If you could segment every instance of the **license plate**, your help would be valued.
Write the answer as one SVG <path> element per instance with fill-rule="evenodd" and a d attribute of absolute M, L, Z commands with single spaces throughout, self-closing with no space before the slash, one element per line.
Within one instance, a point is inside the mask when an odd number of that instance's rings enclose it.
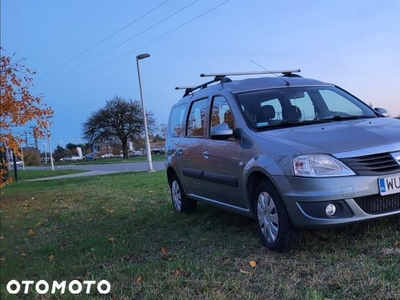
<path fill-rule="evenodd" d="M 378 179 L 378 183 L 381 196 L 388 195 L 398 193 L 400 192 L 400 175 L 398 174 L 396 175 L 383 177 Z"/>

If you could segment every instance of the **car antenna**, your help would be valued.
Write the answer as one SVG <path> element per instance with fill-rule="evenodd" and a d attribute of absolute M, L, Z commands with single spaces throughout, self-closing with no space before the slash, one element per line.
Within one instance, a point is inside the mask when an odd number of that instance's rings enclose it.
<path fill-rule="evenodd" d="M 263 69 L 269 72 L 273 73 L 273 75 L 285 82 L 287 86 L 290 86 L 290 83 L 282 78 L 283 77 L 278 76 L 274 73 L 269 70 L 263 66 L 254 61 L 250 59 L 250 61 Z"/>

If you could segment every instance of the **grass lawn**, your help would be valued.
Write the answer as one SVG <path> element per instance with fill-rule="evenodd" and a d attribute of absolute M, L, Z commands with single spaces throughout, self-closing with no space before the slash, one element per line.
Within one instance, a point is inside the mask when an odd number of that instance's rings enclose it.
<path fill-rule="evenodd" d="M 80 299 L 400 299 L 400 215 L 355 225 L 331 229 L 305 231 L 303 243 L 297 250 L 282 254 L 271 252 L 260 245 L 254 220 L 200 204 L 196 213 L 189 215 L 173 213 L 165 172 L 159 171 L 154 173 L 136 172 L 45 181 L 21 182 L 10 185 L 1 191 L 1 299 L 17 299 L 6 292 L 5 285 L 12 279 L 19 281 L 26 280 L 69 281 L 108 280 L 111 285 L 111 292 L 105 296 L 99 295 L 94 288 L 89 295 L 82 293 Z M 38 295 L 31 291 L 27 296 L 21 291 L 18 299 L 78 299 L 74 294 Z"/>

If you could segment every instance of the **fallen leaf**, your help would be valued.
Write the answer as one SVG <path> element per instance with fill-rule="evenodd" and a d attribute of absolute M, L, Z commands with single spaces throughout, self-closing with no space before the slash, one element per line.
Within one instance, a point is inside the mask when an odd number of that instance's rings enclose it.
<path fill-rule="evenodd" d="M 0 257 L 0 262 L 5 262 L 6 258 L 5 260 L 5 257 Z"/>
<path fill-rule="evenodd" d="M 35 235 L 35 233 L 33 229 L 29 229 L 28 232 L 29 235 L 31 236 Z"/>
<path fill-rule="evenodd" d="M 161 249 L 161 251 L 163 255 L 167 255 L 168 253 L 167 249 L 164 245 Z"/>
<path fill-rule="evenodd" d="M 249 262 L 250 266 L 254 268 L 255 266 L 256 268 L 257 263 L 253 260 Z"/>
<path fill-rule="evenodd" d="M 22 258 L 23 257 L 26 257 L 28 255 L 25 253 L 21 253 Z"/>
<path fill-rule="evenodd" d="M 51 253 L 48 257 L 49 261 L 53 261 L 54 257 L 53 253 L 52 255 Z"/>
<path fill-rule="evenodd" d="M 115 239 L 112 237 L 108 239 L 108 242 L 113 243 L 115 242 Z"/>
<path fill-rule="evenodd" d="M 395 247 L 399 247 L 400 245 L 400 241 L 395 241 L 394 246 Z"/>
<path fill-rule="evenodd" d="M 39 222 L 35 224 L 34 227 L 40 227 L 42 224 L 42 222 Z"/>
<path fill-rule="evenodd" d="M 175 275 L 178 276 L 180 275 L 180 271 L 178 270 L 179 269 L 175 270 Z"/>
<path fill-rule="evenodd" d="M 4 239 L 4 236 L 0 236 L 0 239 Z"/>
<path fill-rule="evenodd" d="M 384 248 L 386 249 L 382 249 L 382 253 L 385 255 L 396 255 L 400 254 L 400 248 Z"/>
<path fill-rule="evenodd" d="M 143 277 L 142 276 L 138 276 L 136 279 L 136 282 L 139 283 L 143 280 Z"/>
<path fill-rule="evenodd" d="M 240 268 L 240 272 L 245 274 L 249 274 L 250 272 L 249 271 L 245 271 L 241 269 Z"/>

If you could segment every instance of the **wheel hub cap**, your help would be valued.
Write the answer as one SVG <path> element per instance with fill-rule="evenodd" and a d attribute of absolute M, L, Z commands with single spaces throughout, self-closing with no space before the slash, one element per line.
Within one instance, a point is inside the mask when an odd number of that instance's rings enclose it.
<path fill-rule="evenodd" d="M 263 192 L 259 194 L 257 202 L 257 215 L 260 229 L 263 235 L 267 241 L 271 243 L 275 242 L 278 236 L 279 225 L 278 216 L 275 204 L 271 196 L 267 192 Z"/>

